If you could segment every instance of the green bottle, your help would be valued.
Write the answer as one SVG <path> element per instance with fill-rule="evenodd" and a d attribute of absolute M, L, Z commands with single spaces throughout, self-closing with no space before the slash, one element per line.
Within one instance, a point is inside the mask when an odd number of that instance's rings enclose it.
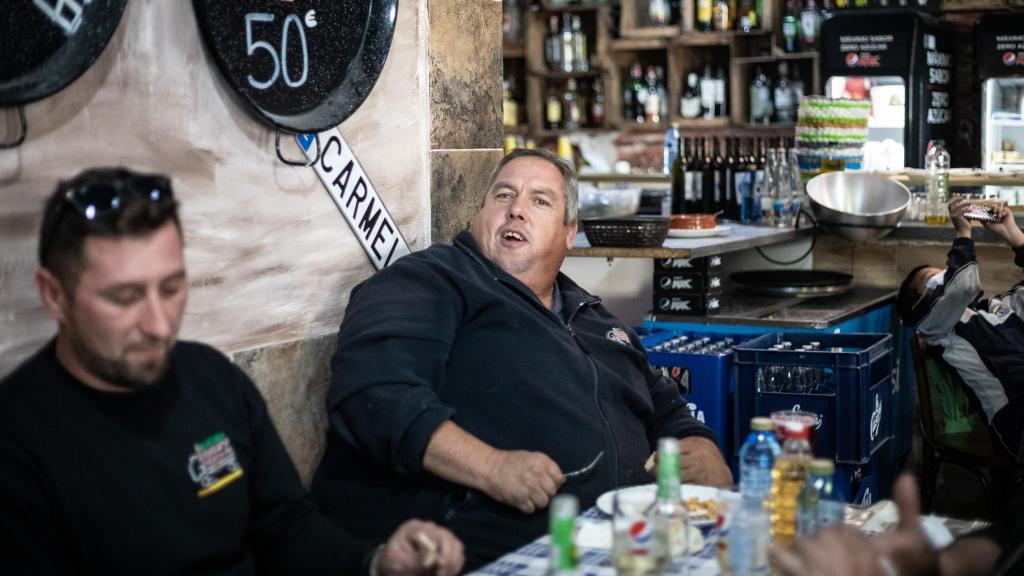
<path fill-rule="evenodd" d="M 669 561 L 688 554 L 687 539 L 687 511 L 681 497 L 681 488 L 679 474 L 679 444 L 676 438 L 667 437 L 659 439 L 658 448 L 658 465 L 655 528 L 656 538 L 659 534 L 664 540 Z"/>
<path fill-rule="evenodd" d="M 573 537 L 576 517 L 578 513 L 578 501 L 575 496 L 567 494 L 557 495 L 550 503 L 549 529 L 551 541 L 549 574 L 559 576 L 567 576 L 577 574 L 577 554 Z"/>

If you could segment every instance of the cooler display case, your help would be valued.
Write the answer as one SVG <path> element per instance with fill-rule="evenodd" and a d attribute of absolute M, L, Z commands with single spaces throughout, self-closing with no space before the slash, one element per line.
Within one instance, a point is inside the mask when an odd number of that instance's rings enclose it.
<path fill-rule="evenodd" d="M 1024 11 L 988 13 L 979 18 L 975 29 L 976 59 L 981 91 L 981 167 L 987 171 L 1024 171 Z M 1019 187 L 1005 187 L 985 186 L 985 195 L 999 197 L 1016 206 L 1024 202 L 1024 191 Z"/>
<path fill-rule="evenodd" d="M 872 106 L 865 149 L 864 169 L 897 170 L 905 167 L 924 168 L 929 142 L 939 143 L 952 153 L 954 129 L 952 116 L 954 95 L 953 58 L 954 36 L 949 25 L 932 16 L 908 8 L 848 11 L 837 13 L 824 22 L 820 30 L 821 78 L 826 97 L 868 99 Z"/>

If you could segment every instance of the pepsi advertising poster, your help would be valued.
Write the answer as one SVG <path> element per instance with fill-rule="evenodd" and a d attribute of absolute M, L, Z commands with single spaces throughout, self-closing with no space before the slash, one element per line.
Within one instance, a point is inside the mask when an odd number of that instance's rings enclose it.
<path fill-rule="evenodd" d="M 976 29 L 976 50 L 979 75 L 981 79 L 1011 76 L 1024 76 L 1024 13 L 999 12 L 986 14 L 979 19 Z"/>
<path fill-rule="evenodd" d="M 911 41 L 915 28 L 913 14 L 888 15 L 884 18 L 864 12 L 848 12 L 836 15 L 823 24 L 821 32 L 822 61 L 821 70 L 824 78 L 835 76 L 907 76 L 910 67 Z"/>

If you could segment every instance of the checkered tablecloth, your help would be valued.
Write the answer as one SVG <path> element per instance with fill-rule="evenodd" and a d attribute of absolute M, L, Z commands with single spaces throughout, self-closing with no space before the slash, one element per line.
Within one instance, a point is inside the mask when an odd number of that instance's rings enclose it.
<path fill-rule="evenodd" d="M 502 557 L 490 564 L 473 573 L 478 575 L 501 576 L 544 576 L 548 573 L 549 563 L 550 537 L 546 535 Z M 720 572 L 713 540 L 708 538 L 700 553 L 677 560 L 668 574 L 689 574 L 689 576 L 716 576 Z M 610 550 L 579 547 L 579 568 L 578 572 L 580 576 L 614 576 L 616 572 L 612 560 Z M 611 522 L 610 518 L 595 507 L 591 507 L 580 517 L 590 521 Z"/>

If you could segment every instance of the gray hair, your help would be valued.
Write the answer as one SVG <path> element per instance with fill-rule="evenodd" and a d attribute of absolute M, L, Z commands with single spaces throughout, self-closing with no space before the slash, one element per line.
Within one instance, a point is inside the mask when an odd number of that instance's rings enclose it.
<path fill-rule="evenodd" d="M 545 160 L 556 168 L 563 177 L 563 188 L 566 204 L 564 224 L 567 226 L 575 222 L 577 218 L 579 197 L 577 176 L 573 167 L 565 160 L 546 149 L 541 148 L 531 149 L 517 148 L 505 155 L 490 174 L 485 190 L 490 191 L 502 169 L 513 160 L 524 157 L 532 157 Z M 486 201 L 486 193 L 483 200 Z"/>

